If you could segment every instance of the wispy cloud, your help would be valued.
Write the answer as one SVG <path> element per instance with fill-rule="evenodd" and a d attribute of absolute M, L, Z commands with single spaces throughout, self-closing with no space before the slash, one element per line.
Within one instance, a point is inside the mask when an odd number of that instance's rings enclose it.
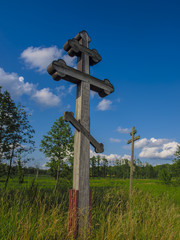
<path fill-rule="evenodd" d="M 36 47 L 30 46 L 32 47 L 29 47 L 22 52 L 20 58 L 23 59 L 23 60 L 28 68 L 37 70 L 38 72 L 45 73 L 48 65 L 54 60 L 56 60 L 60 58 L 64 60 L 67 64 L 68 65 L 72 67 L 75 67 L 75 58 L 70 57 L 67 55 L 66 55 L 64 50 L 62 49 L 58 49 L 58 47 L 57 46 L 47 47 L 48 48 L 42 47 Z"/>
<path fill-rule="evenodd" d="M 114 142 L 119 143 L 123 140 L 120 139 L 112 138 L 110 138 L 110 142 Z"/>
<path fill-rule="evenodd" d="M 103 111 L 110 110 L 111 108 L 112 101 L 104 99 L 100 102 L 99 103 L 97 107 L 98 110 Z"/>
<path fill-rule="evenodd" d="M 131 129 L 129 128 L 123 128 L 119 126 L 117 129 L 118 132 L 121 133 L 127 134 L 131 132 Z"/>
<path fill-rule="evenodd" d="M 71 84 L 69 87 L 67 92 L 70 93 L 71 93 L 76 86 L 75 84 Z"/>
<path fill-rule="evenodd" d="M 97 93 L 91 90 L 90 93 L 91 98 L 94 98 L 96 96 L 94 95 L 99 95 Z"/>

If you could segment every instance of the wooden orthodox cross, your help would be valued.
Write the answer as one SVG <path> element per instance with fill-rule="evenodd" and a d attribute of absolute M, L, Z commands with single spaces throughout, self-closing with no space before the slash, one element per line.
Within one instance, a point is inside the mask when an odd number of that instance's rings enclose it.
<path fill-rule="evenodd" d="M 131 156 L 130 171 L 130 197 L 132 194 L 132 185 L 133 177 L 134 161 L 134 142 L 139 139 L 140 139 L 140 136 L 136 136 L 135 138 L 134 134 L 135 135 L 137 131 L 135 130 L 135 126 L 134 128 L 133 126 L 132 131 L 130 134 L 132 137 L 132 139 L 128 140 L 127 143 L 128 144 L 132 143 L 131 152 Z"/>
<path fill-rule="evenodd" d="M 78 236 L 82 239 L 88 239 L 89 223 L 90 198 L 89 179 L 90 151 L 89 142 L 95 147 L 95 152 L 103 152 L 103 144 L 96 141 L 90 134 L 90 89 L 98 93 L 100 97 L 105 97 L 114 91 L 114 87 L 107 79 L 103 80 L 100 80 L 90 75 L 89 67 L 94 65 L 101 61 L 101 57 L 95 49 L 90 50 L 89 47 L 90 37 L 86 31 L 82 31 L 76 35 L 73 39 L 67 41 L 63 46 L 65 51 L 72 57 L 77 55 L 77 70 L 66 65 L 66 63 L 62 60 L 54 61 L 48 66 L 47 70 L 54 80 L 58 80 L 63 79 L 68 81 L 77 85 L 76 106 L 76 112 L 75 119 L 73 113 L 65 112 L 64 115 L 65 120 L 70 122 L 75 127 L 74 148 L 73 180 L 73 189 L 70 193 L 70 209 L 73 208 L 70 214 L 69 225 L 69 230 L 73 232 L 74 238 Z"/>

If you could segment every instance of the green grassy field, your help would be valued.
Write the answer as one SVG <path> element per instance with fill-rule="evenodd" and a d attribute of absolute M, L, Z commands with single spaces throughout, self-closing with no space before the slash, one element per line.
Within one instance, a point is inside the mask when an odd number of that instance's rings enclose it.
<path fill-rule="evenodd" d="M 180 233 L 179 229 L 180 221 L 180 187 L 170 185 L 166 186 L 157 180 L 134 180 L 134 188 L 133 197 L 129 200 L 129 180 L 115 179 L 99 179 L 95 178 L 90 180 L 90 186 L 93 191 L 92 228 L 92 234 L 90 239 L 108 240 L 131 239 L 143 240 L 146 239 L 158 239 L 176 240 L 180 239 Z M 18 184 L 17 179 L 11 179 L 6 191 L 3 190 L 4 184 L 3 179 L 0 180 L 0 239 L 6 240 L 11 239 L 43 239 L 53 239 L 71 239 L 68 235 L 67 227 L 68 223 L 68 190 L 71 186 L 70 182 L 61 179 L 58 187 L 58 191 L 54 195 L 53 191 L 55 184 L 55 180 L 48 176 L 40 176 L 37 181 L 33 181 L 34 176 L 26 176 L 24 184 Z"/>
<path fill-rule="evenodd" d="M 161 196 L 165 195 L 171 199 L 176 204 L 180 206 L 180 186 L 168 185 L 163 184 L 159 180 L 155 179 L 135 179 L 134 178 L 133 183 L 134 190 L 140 190 L 144 192 L 144 193 L 147 192 L 153 195 L 156 195 Z M 128 192 L 129 190 L 129 181 L 130 180 L 126 179 L 125 180 L 112 178 L 113 179 L 107 178 L 93 178 L 95 179 L 90 179 L 90 188 L 94 189 L 95 188 L 100 188 L 98 189 L 107 188 L 114 188 Z M 28 175 L 30 176 L 25 176 L 24 182 L 23 184 L 19 184 L 17 178 L 10 179 L 8 186 L 8 189 L 14 190 L 18 189 L 29 188 L 31 185 L 33 181 L 34 177 L 33 175 Z M 37 183 L 39 189 L 45 189 L 49 191 L 53 190 L 55 186 L 55 180 L 53 177 L 49 176 L 39 176 L 36 182 L 36 185 Z M 0 189 L 4 189 L 4 180 L 6 179 L 1 179 L 0 182 Z M 67 188 L 68 187 L 71 189 L 72 185 L 69 181 L 69 185 L 65 180 Z"/>

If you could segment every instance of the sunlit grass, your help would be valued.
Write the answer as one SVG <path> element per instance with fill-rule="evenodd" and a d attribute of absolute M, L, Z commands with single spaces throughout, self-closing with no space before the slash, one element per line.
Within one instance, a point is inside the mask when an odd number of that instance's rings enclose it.
<path fill-rule="evenodd" d="M 93 239 L 139 239 L 168 239 L 179 239 L 179 222 L 180 224 L 179 218 L 180 216 L 177 210 L 177 207 L 165 197 L 161 198 L 157 197 L 157 198 L 151 196 L 150 194 L 146 193 L 145 194 L 140 191 L 133 192 L 133 197 L 125 202 L 120 198 L 119 202 L 116 202 L 116 204 L 111 204 L 107 210 L 105 210 L 103 201 L 101 206 L 99 206 L 99 223 L 96 218 L 96 229 L 93 233 Z M 104 209 L 102 212 L 100 209 Z"/>
<path fill-rule="evenodd" d="M 180 186 L 168 185 L 166 185 L 160 182 L 159 180 L 155 179 L 134 179 L 133 182 L 133 188 L 136 190 L 141 190 L 141 191 L 150 193 L 154 196 L 161 196 L 165 195 L 175 202 L 177 204 L 180 206 Z M 91 179 L 90 184 L 91 188 L 98 187 L 111 188 L 115 188 L 120 190 L 129 191 L 129 179 L 121 180 L 123 179 L 114 179 L 104 178 L 106 179 L 100 178 L 94 178 L 96 179 Z"/>

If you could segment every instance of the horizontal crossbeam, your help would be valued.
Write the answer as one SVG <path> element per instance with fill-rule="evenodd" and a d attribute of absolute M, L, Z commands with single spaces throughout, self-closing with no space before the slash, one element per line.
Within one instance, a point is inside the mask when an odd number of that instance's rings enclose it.
<path fill-rule="evenodd" d="M 89 55 L 89 62 L 90 66 L 92 66 L 98 63 L 102 60 L 101 56 L 99 54 L 96 49 L 94 49 L 90 50 L 90 49 L 80 44 L 79 43 L 77 39 L 73 38 L 74 39 L 69 40 L 65 43 L 63 47 L 66 52 L 67 52 L 69 56 L 73 57 L 74 56 L 80 56 L 82 52 L 83 53 L 87 53 L 85 54 Z"/>
<path fill-rule="evenodd" d="M 90 89 L 98 93 L 100 97 L 104 97 L 108 95 L 113 92 L 114 92 L 114 88 L 112 84 L 110 83 L 108 79 L 102 80 L 100 80 L 90 75 L 75 69 L 66 65 L 65 61 L 61 59 L 57 60 L 59 61 L 54 61 L 48 66 L 47 70 L 54 80 L 59 81 L 57 80 L 63 79 L 75 84 L 77 84 L 81 82 L 82 81 L 86 82 L 90 84 Z"/>
<path fill-rule="evenodd" d="M 133 130 L 130 134 L 132 137 L 132 135 L 137 133 L 137 132 L 134 128 Z"/>
<path fill-rule="evenodd" d="M 134 138 L 133 141 L 135 141 L 141 138 L 139 137 L 141 136 L 138 136 Z M 130 144 L 132 142 L 132 138 L 131 140 L 129 140 L 128 139 L 127 144 Z"/>
<path fill-rule="evenodd" d="M 74 114 L 71 112 L 65 112 L 64 115 L 64 120 L 71 123 L 77 130 L 82 132 L 82 134 L 84 134 L 89 140 L 91 144 L 95 149 L 95 152 L 98 153 L 102 153 L 104 151 L 104 147 L 102 143 L 98 143 L 92 136 L 89 132 L 89 131 L 86 130 L 80 122 L 81 121 L 79 121 L 74 118 Z"/>

